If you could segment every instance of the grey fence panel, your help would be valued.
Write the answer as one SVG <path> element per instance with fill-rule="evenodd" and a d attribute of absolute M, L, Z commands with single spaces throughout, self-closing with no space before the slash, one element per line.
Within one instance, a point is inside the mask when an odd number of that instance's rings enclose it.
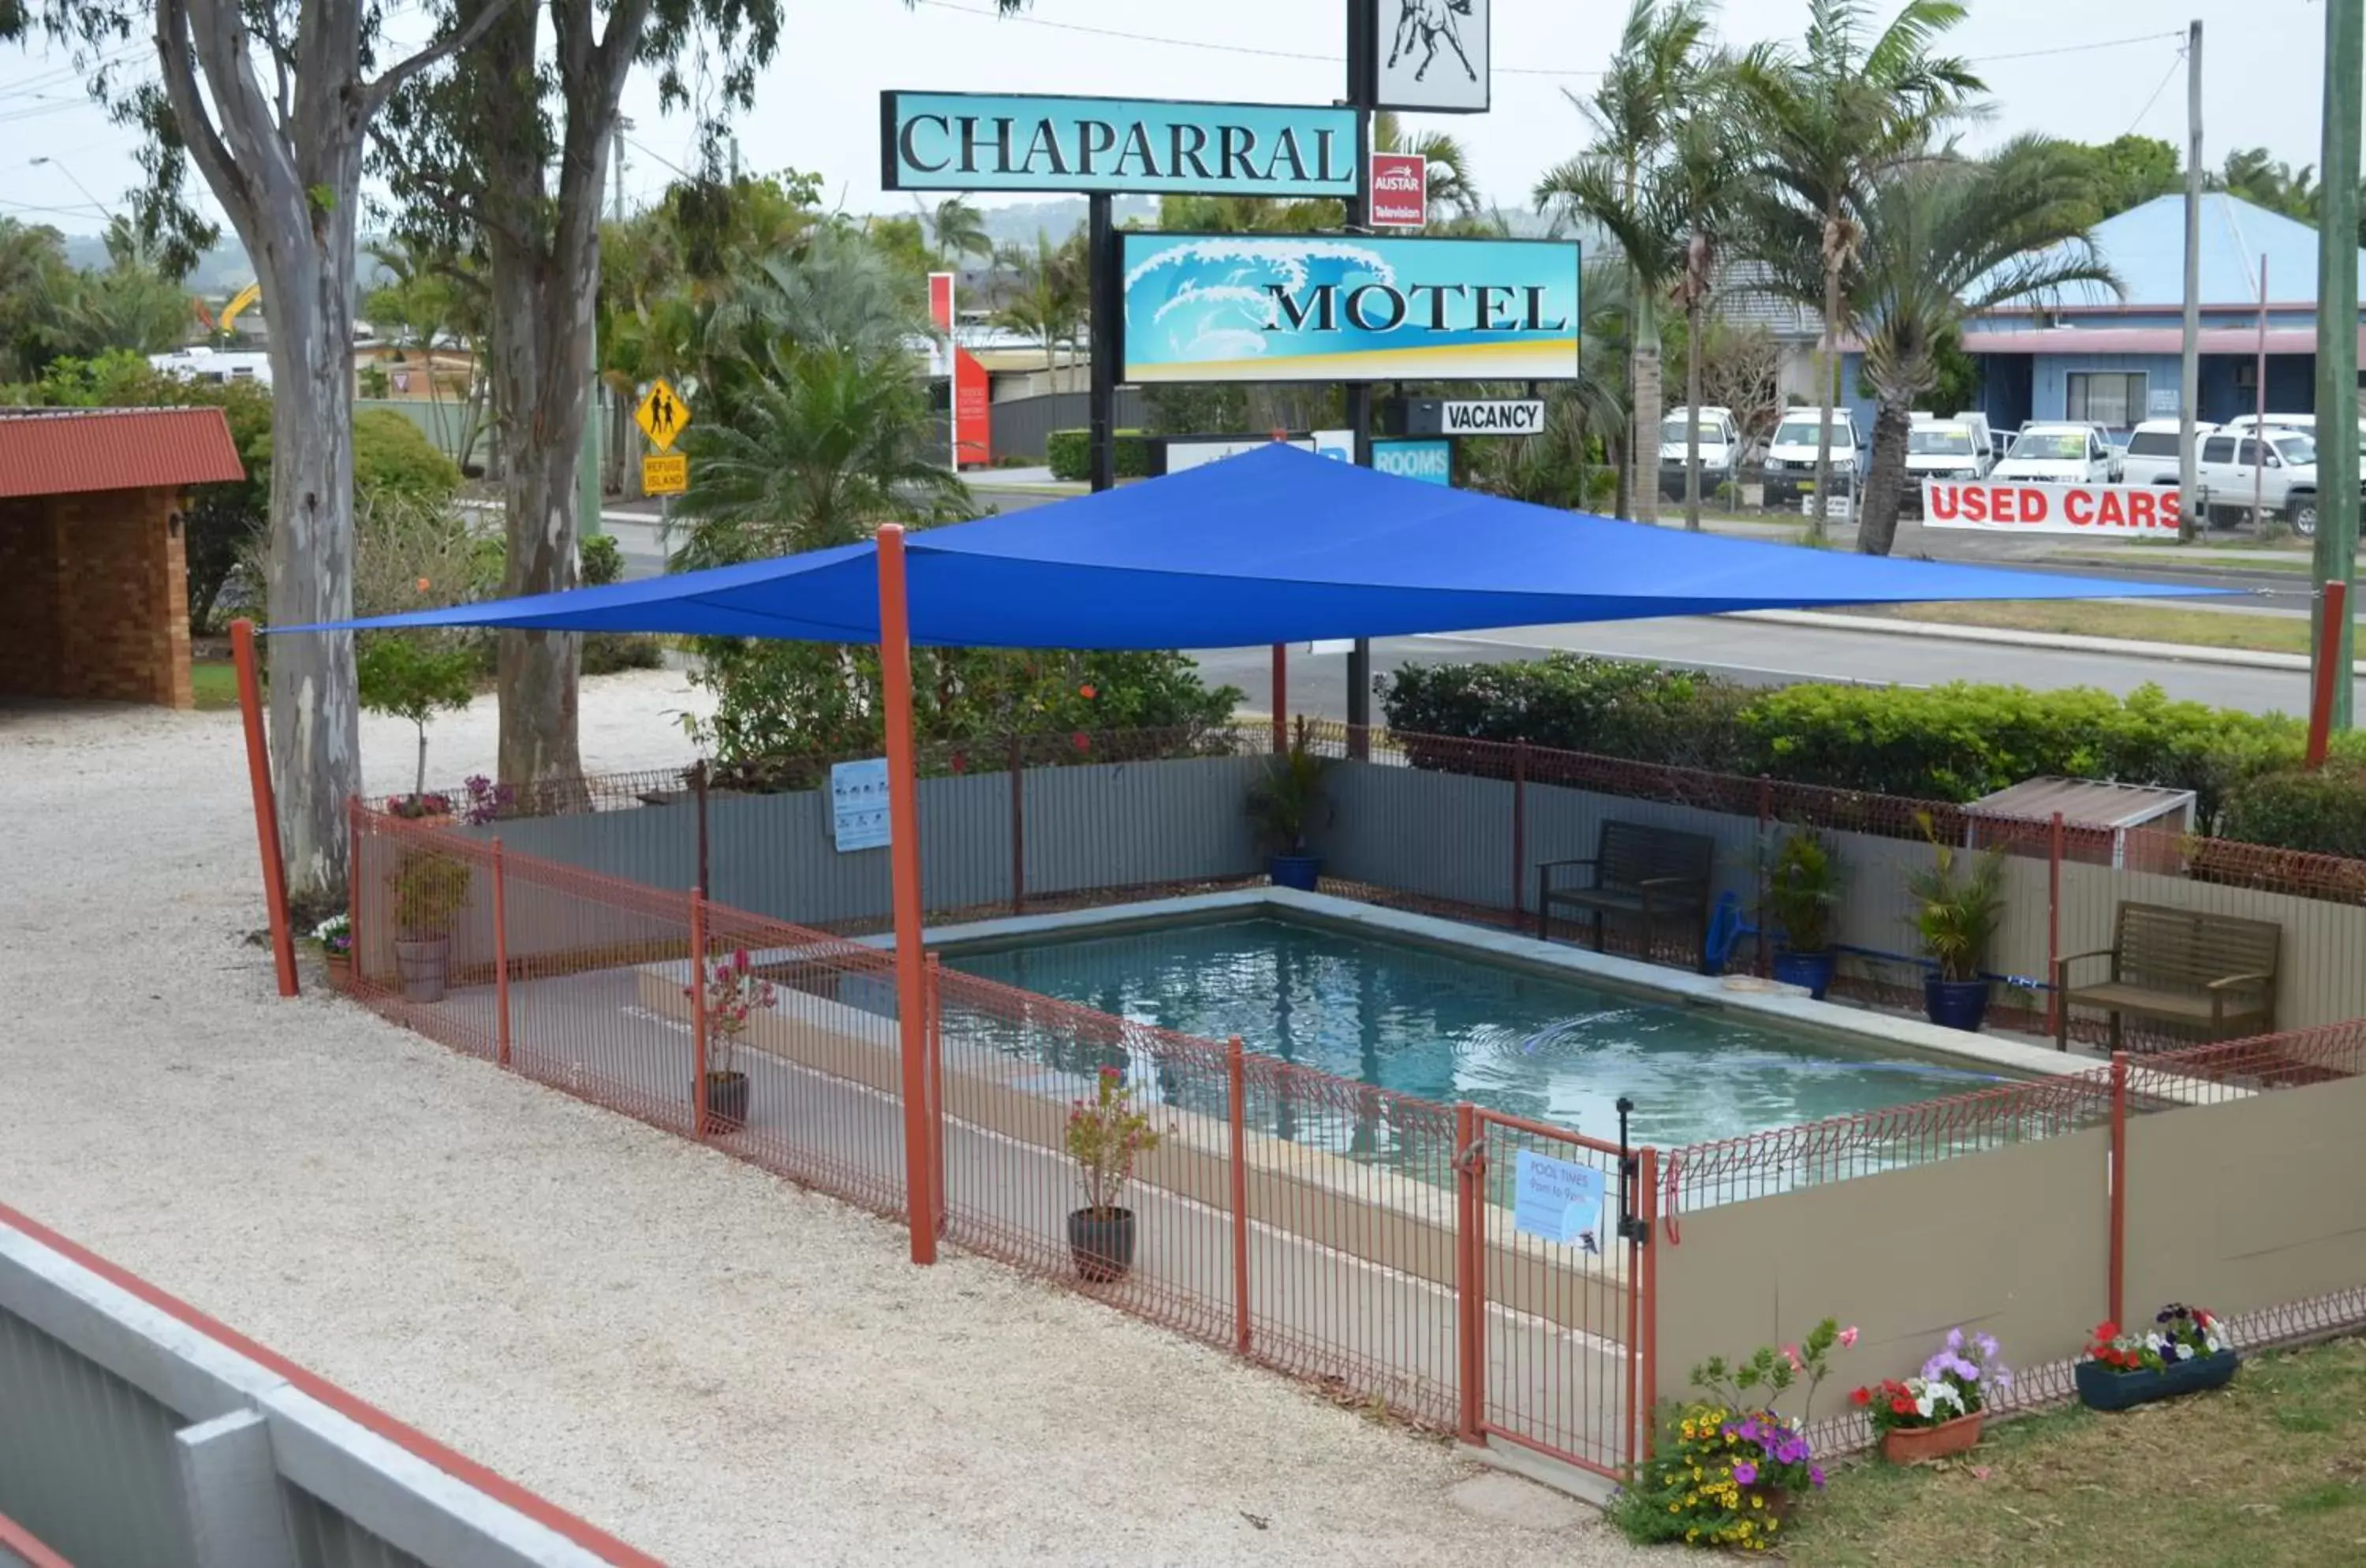
<path fill-rule="evenodd" d="M 174 1434 L 188 1423 L 161 1402 L 15 1314 L 0 1310 L 0 1513 L 9 1516 L 73 1563 L 127 1568 L 182 1568 L 188 1559 L 188 1527 L 174 1451 Z"/>
<path fill-rule="evenodd" d="M 790 922 L 815 926 L 886 919 L 893 911 L 887 850 L 838 852 L 828 797 L 824 791 L 806 791 L 763 795 L 713 795 L 709 802 L 710 895 L 717 904 Z M 1008 783 L 1002 773 L 921 780 L 918 790 L 924 904 L 932 910 L 964 909 L 1008 900 L 1010 876 Z"/>
<path fill-rule="evenodd" d="M 1048 435 L 1055 430 L 1086 428 L 1089 419 L 1089 396 L 1084 392 L 1062 392 L 997 401 L 990 409 L 992 450 L 997 457 L 1024 457 L 1039 463 L 1044 458 Z M 1139 389 L 1120 389 L 1115 416 L 1119 428 L 1140 429 L 1147 417 L 1147 405 Z"/>
<path fill-rule="evenodd" d="M 1324 779 L 1332 813 L 1311 838 L 1324 860 L 1324 876 L 1377 886 L 1413 896 L 1486 908 L 1511 907 L 1513 786 L 1508 782 L 1352 761 L 1334 763 Z"/>
<path fill-rule="evenodd" d="M 1597 852 L 1603 823 L 1613 820 L 1708 837 L 1714 841 L 1711 899 L 1733 893 L 1746 911 L 1756 903 L 1756 819 L 1688 807 L 1610 795 L 1558 785 L 1526 785 L 1527 807 L 1525 908 L 1534 910 L 1536 864 L 1553 860 L 1591 858 Z"/>
<path fill-rule="evenodd" d="M 400 1550 L 303 1489 L 283 1481 L 280 1491 L 298 1559 L 303 1568 L 434 1568 L 422 1559 Z"/>
<path fill-rule="evenodd" d="M 1262 758 L 1224 757 L 1035 769 L 1026 774 L 1024 843 L 1027 893 L 1031 897 L 1093 890 L 1229 879 L 1256 874 L 1264 863 L 1245 812 L 1248 789 L 1266 766 Z"/>
<path fill-rule="evenodd" d="M 672 804 L 519 818 L 457 829 L 480 840 L 500 839 L 505 852 L 528 855 L 659 889 L 689 891 L 697 883 L 697 818 L 695 803 L 686 800 Z M 710 810 L 719 811 L 726 797 L 716 797 Z"/>

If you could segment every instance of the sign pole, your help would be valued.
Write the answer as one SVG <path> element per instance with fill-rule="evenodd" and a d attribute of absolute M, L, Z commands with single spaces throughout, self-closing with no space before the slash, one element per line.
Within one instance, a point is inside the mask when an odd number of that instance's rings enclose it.
<path fill-rule="evenodd" d="M 1090 487 L 1095 493 L 1113 490 L 1115 483 L 1115 421 L 1121 282 L 1110 194 L 1098 191 L 1087 196 L 1088 248 L 1090 284 L 1090 359 L 1089 428 Z"/>
<path fill-rule="evenodd" d="M 2341 602 L 2354 584 L 2360 508 L 2360 468 L 2357 449 L 2359 268 L 2356 246 L 2360 148 L 2360 101 L 2362 42 L 2361 0 L 2327 0 L 2322 167 L 2323 212 L 2321 220 L 2316 321 L 2316 432 L 2319 520 L 2315 543 L 2315 578 L 2321 602 Z M 2319 684 L 2331 683 L 2330 727 L 2345 731 L 2353 725 L 2352 633 L 2349 616 L 2344 614 L 2331 638 L 2321 638 L 2315 654 Z"/>
<path fill-rule="evenodd" d="M 1356 193 L 1346 200 L 1345 227 L 1350 234 L 1368 231 L 1370 204 L 1371 106 L 1378 95 L 1377 73 L 1373 68 L 1372 35 L 1376 21 L 1374 0 L 1348 0 L 1348 99 L 1357 110 L 1354 155 Z M 1356 637 L 1347 659 L 1346 704 L 1348 756 L 1358 761 L 1369 757 L 1371 684 L 1371 650 L 1369 637 Z M 1372 389 L 1369 381 L 1358 381 L 1346 387 L 1346 411 L 1353 439 L 1352 460 L 1358 466 L 1371 468 Z"/>

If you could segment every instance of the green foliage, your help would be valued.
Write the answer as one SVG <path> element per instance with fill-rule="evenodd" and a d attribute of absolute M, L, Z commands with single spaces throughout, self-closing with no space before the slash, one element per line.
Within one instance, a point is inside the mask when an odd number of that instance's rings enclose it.
<path fill-rule="evenodd" d="M 419 761 L 414 795 L 424 795 L 427 722 L 438 712 L 464 709 L 473 698 L 478 661 L 469 647 L 404 631 L 363 634 L 357 640 L 356 669 L 359 700 L 366 710 L 411 720 L 419 733 Z"/>
<path fill-rule="evenodd" d="M 1090 478 L 1089 432 L 1082 429 L 1052 431 L 1046 437 L 1046 460 L 1055 479 L 1081 481 Z M 1119 429 L 1115 433 L 1115 473 L 1120 479 L 1146 477 L 1149 471 L 1149 445 L 1140 429 Z"/>
<path fill-rule="evenodd" d="M 1838 907 L 1845 868 L 1830 843 L 1809 827 L 1799 825 L 1784 829 L 1767 866 L 1766 913 L 1790 952 L 1802 954 L 1820 954 L 1830 949 L 1831 911 Z"/>
<path fill-rule="evenodd" d="M 427 940 L 449 934 L 455 918 L 469 902 L 473 880 L 468 866 L 453 856 L 430 850 L 407 851 L 388 878 L 397 934 L 410 940 Z"/>
<path fill-rule="evenodd" d="M 1252 785 L 1246 802 L 1247 811 L 1272 854 L 1304 854 L 1307 850 L 1307 833 L 1321 812 L 1326 825 L 1332 816 L 1324 782 L 1331 761 L 1310 748 L 1308 720 L 1297 718 L 1290 746 L 1282 755 L 1268 759 L 1264 776 Z"/>
<path fill-rule="evenodd" d="M 1557 653 L 1542 660 L 1495 664 L 1407 665 L 1388 679 L 1381 702 L 1391 728 L 1417 734 L 1506 741 L 1525 739 L 1534 745 L 1624 757 L 1641 761 L 1740 772 L 1748 753 L 1740 718 L 1756 694 L 1731 682 L 1675 668 Z"/>
<path fill-rule="evenodd" d="M 1962 848 L 1940 840 L 1927 816 L 1920 822 L 1933 849 L 1932 864 L 1909 874 L 1905 888 L 1915 908 L 1907 919 L 1914 927 L 1921 951 L 1936 963 L 1941 979 L 1956 983 L 1977 979 L 2006 906 L 2007 852 L 2000 846 L 1970 857 Z"/>
<path fill-rule="evenodd" d="M 629 670 L 659 668 L 662 663 L 662 645 L 658 637 L 646 634 L 593 632 L 584 635 L 580 651 L 580 671 L 585 675 L 600 675 Z M 614 536 L 603 534 L 583 537 L 579 544 L 580 582 L 589 587 L 606 586 L 622 581 L 625 565 Z"/>
<path fill-rule="evenodd" d="M 2236 785 L 2225 814 L 2228 837 L 2264 845 L 2366 859 L 2366 767 L 2354 761 L 2315 772 L 2293 770 L 2266 773 Z"/>
<path fill-rule="evenodd" d="M 402 413 L 386 409 L 362 412 L 354 418 L 354 471 L 356 494 L 406 499 L 432 505 L 446 504 L 457 492 L 462 479 L 457 465 L 432 443 L 421 428 Z"/>
<path fill-rule="evenodd" d="M 625 568 L 621 549 L 613 535 L 599 534 L 583 536 L 579 545 L 580 564 L 579 574 L 581 584 L 588 587 L 607 586 L 622 581 Z"/>
<path fill-rule="evenodd" d="M 2089 194 L 2088 223 L 2096 223 L 2179 188 L 2180 162 L 2178 149 L 2170 142 L 2153 137 L 2127 134 L 2100 145 L 2073 144 L 2083 166 L 2081 183 Z"/>

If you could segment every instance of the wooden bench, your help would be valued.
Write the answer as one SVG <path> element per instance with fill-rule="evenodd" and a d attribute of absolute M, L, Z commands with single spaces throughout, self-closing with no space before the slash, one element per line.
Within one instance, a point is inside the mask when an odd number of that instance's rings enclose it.
<path fill-rule="evenodd" d="M 2123 1014 L 2206 1027 L 2212 1041 L 2274 1032 L 2276 986 L 2282 932 L 2277 923 L 2124 901 L 2117 907 L 2115 941 L 2112 948 L 2064 957 L 2056 964 L 2057 1047 L 2067 1050 L 2069 1015 L 2073 1004 L 2107 1009 L 2113 1050 L 2122 1043 Z M 2111 959 L 2109 982 L 2073 988 L 2068 978 L 2072 964 L 2101 958 Z"/>
<path fill-rule="evenodd" d="M 1711 837 L 1607 819 L 1602 825 L 1595 857 L 1546 862 L 1538 864 L 1537 935 L 1549 941 L 1553 913 L 1563 910 L 1592 919 L 1594 948 L 1601 951 L 1606 916 L 1639 919 L 1647 954 L 1651 951 L 1652 936 L 1662 920 L 1681 919 L 1691 929 L 1698 963 L 1705 967 L 1715 845 Z M 1591 868 L 1591 877 L 1582 886 L 1562 886 L 1555 874 L 1574 868 Z"/>

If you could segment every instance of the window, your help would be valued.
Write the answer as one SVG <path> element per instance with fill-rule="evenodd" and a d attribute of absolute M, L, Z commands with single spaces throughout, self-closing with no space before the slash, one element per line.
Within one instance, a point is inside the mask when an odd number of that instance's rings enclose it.
<path fill-rule="evenodd" d="M 2179 451 L 2179 435 L 2176 432 L 2159 431 L 2156 432 L 2138 432 L 2132 436 L 2128 448 L 2128 455 L 2134 457 L 2175 457 Z"/>
<path fill-rule="evenodd" d="M 2200 461 L 2211 463 L 2230 463 L 2234 460 L 2235 438 L 2231 436 L 2212 436 L 2203 442 L 2200 457 Z"/>
<path fill-rule="evenodd" d="M 1910 428 L 1909 437 L 1909 456 L 1974 456 L 1975 448 L 1970 433 L 1963 428 L 1931 425 Z"/>
<path fill-rule="evenodd" d="M 2072 372 L 2067 378 L 2067 419 L 2114 427 L 2131 425 L 2142 418 L 2146 405 L 2146 377 L 2144 373 L 2098 372 Z"/>

